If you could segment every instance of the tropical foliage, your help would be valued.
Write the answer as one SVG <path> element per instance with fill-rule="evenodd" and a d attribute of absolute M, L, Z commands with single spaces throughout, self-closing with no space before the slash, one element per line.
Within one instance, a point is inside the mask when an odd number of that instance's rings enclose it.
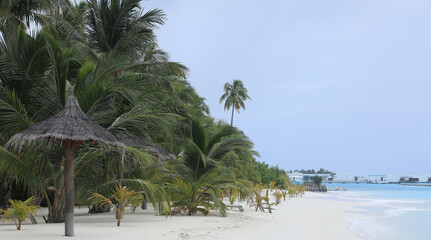
<path fill-rule="evenodd" d="M 36 213 L 36 210 L 40 208 L 38 205 L 35 205 L 35 201 L 34 197 L 30 197 L 30 198 L 24 201 L 18 200 L 9 200 L 10 204 L 10 207 L 5 210 L 1 209 L 0 210 L 0 214 L 2 217 L 2 221 L 11 221 L 15 223 L 17 230 L 21 230 L 22 223 L 29 217 L 34 217 Z"/>
<path fill-rule="evenodd" d="M 89 199 L 91 203 L 97 206 L 101 206 L 107 204 L 113 206 L 117 215 L 117 226 L 120 226 L 122 219 L 124 215 L 124 210 L 127 205 L 130 204 L 135 206 L 140 204 L 144 199 L 143 195 L 139 193 L 129 189 L 125 186 L 121 186 L 120 184 L 117 184 L 114 189 L 112 195 L 108 197 L 106 197 L 98 193 L 94 193 Z"/>
<path fill-rule="evenodd" d="M 252 99 L 248 96 L 248 92 L 241 80 L 240 80 L 235 79 L 232 83 L 226 83 L 224 86 L 224 93 L 221 97 L 220 99 L 220 103 L 224 102 L 225 100 L 224 109 L 228 110 L 232 107 L 231 123 L 231 127 L 233 124 L 233 118 L 234 110 L 238 110 L 238 114 L 241 108 L 245 109 L 245 105 L 244 101 L 248 100 L 246 99 Z"/>
<path fill-rule="evenodd" d="M 230 192 L 233 199 L 246 199 L 256 194 L 252 185 L 260 183 L 266 186 L 273 180 L 273 187 L 283 187 L 287 181 L 286 171 L 256 161 L 257 152 L 253 150 L 253 143 L 242 131 L 228 124 L 214 121 L 204 100 L 187 81 L 188 69 L 180 63 L 171 61 L 168 54 L 159 47 L 154 30 L 164 24 L 165 15 L 161 9 L 144 10 L 141 0 L 89 0 L 76 3 L 66 0 L 55 1 L 49 0 L 19 1 L 5 1 L 0 4 L 0 208 L 8 209 L 8 199 L 33 199 L 31 203 L 47 207 L 49 211 L 47 222 L 63 222 L 64 188 L 64 150 L 55 142 L 46 141 L 17 149 L 9 147 L 7 143 L 11 137 L 27 128 L 56 114 L 64 108 L 71 86 L 84 113 L 96 123 L 107 129 L 127 145 L 123 154 L 119 149 L 102 147 L 91 142 L 85 142 L 75 152 L 75 205 L 95 205 L 108 204 L 115 208 L 119 216 L 119 226 L 126 204 L 136 205 L 144 199 L 153 205 L 160 213 L 169 214 L 185 213 L 189 215 L 217 210 L 222 216 L 226 215 L 226 207 L 219 199 Z M 225 92 L 221 99 L 225 104 L 226 109 L 238 110 L 245 107 L 244 101 L 251 98 L 240 80 L 225 84 Z"/>

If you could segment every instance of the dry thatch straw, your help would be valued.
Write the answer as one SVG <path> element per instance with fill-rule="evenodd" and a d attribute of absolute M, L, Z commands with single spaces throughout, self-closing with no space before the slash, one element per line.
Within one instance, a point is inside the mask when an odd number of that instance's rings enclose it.
<path fill-rule="evenodd" d="M 45 120 L 35 124 L 20 133 L 13 136 L 6 145 L 8 147 L 12 146 L 21 148 L 24 144 L 41 144 L 48 140 L 50 144 L 54 139 L 63 142 L 64 140 L 83 141 L 92 141 L 118 147 L 125 148 L 125 145 L 115 136 L 104 128 L 98 125 L 86 116 L 79 106 L 79 104 L 75 96 L 71 94 L 72 90 L 70 91 L 65 108 L 57 114 Z"/>

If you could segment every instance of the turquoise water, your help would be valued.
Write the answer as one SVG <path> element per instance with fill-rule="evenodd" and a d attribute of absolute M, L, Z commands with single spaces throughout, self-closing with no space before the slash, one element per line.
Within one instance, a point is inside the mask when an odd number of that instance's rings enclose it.
<path fill-rule="evenodd" d="M 348 201 L 361 203 L 365 203 L 366 207 L 357 206 L 358 219 L 351 219 L 352 224 L 351 229 L 362 238 L 370 240 L 405 240 L 409 239 L 420 240 L 431 240 L 431 187 L 412 186 L 408 186 L 393 184 L 357 184 L 351 183 L 347 184 L 331 183 L 326 186 L 331 189 L 336 186 L 340 188 L 347 188 L 348 190 L 327 193 L 342 201 Z"/>

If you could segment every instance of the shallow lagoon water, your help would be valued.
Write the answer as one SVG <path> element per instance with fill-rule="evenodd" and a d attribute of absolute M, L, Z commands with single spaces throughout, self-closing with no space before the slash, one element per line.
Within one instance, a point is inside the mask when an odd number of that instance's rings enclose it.
<path fill-rule="evenodd" d="M 347 188 L 348 191 L 329 192 L 328 194 L 337 198 L 341 201 L 348 201 L 362 203 L 367 203 L 367 207 L 359 206 L 357 208 L 361 216 L 356 219 L 351 219 L 351 229 L 363 239 L 376 240 L 403 240 L 407 239 L 424 240 L 431 239 L 431 187 L 415 186 L 409 186 L 394 184 L 362 184 L 348 183 L 344 184 L 338 183 L 331 183 L 326 186 L 331 189 L 335 187 L 343 188 Z"/>

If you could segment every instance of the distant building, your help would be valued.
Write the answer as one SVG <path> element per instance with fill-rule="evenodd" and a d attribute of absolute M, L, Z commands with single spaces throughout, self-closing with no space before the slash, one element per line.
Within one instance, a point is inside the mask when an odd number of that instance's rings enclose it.
<path fill-rule="evenodd" d="M 290 181 L 295 184 L 300 184 L 309 182 L 313 182 L 313 180 L 316 175 L 322 177 L 322 182 L 331 182 L 333 181 L 333 177 L 329 174 L 305 174 L 298 172 L 292 172 L 294 173 L 289 173 L 288 176 Z"/>
<path fill-rule="evenodd" d="M 294 173 L 289 173 L 288 176 L 290 181 L 295 184 L 302 184 L 303 182 L 303 174 L 298 172 L 292 172 Z"/>
<path fill-rule="evenodd" d="M 373 183 L 389 183 L 389 181 L 387 179 L 387 175 L 368 175 L 368 179 L 367 179 L 368 181 L 366 182 Z"/>
<path fill-rule="evenodd" d="M 357 175 L 353 177 L 353 182 L 364 182 L 365 180 L 366 179 L 362 176 Z"/>
<path fill-rule="evenodd" d="M 400 177 L 399 183 L 400 182 L 401 183 L 408 182 L 409 178 L 408 176 L 404 176 Z"/>
<path fill-rule="evenodd" d="M 410 183 L 427 182 L 431 183 L 431 178 L 429 175 L 425 175 L 425 174 L 419 176 L 417 175 L 412 175 L 408 176 L 404 175 L 390 175 L 392 174 L 384 175 L 365 175 L 367 176 L 353 175 L 348 174 L 344 175 L 337 175 L 333 182 L 348 183 L 403 183 Z"/>
<path fill-rule="evenodd" d="M 419 178 L 415 177 L 412 177 L 404 176 L 400 178 L 399 183 L 415 183 L 419 182 Z"/>
<path fill-rule="evenodd" d="M 333 179 L 331 175 L 329 174 L 303 174 L 303 181 L 306 182 L 313 182 L 313 180 L 316 175 L 320 177 L 322 177 L 322 182 L 328 182 L 333 181 Z"/>

